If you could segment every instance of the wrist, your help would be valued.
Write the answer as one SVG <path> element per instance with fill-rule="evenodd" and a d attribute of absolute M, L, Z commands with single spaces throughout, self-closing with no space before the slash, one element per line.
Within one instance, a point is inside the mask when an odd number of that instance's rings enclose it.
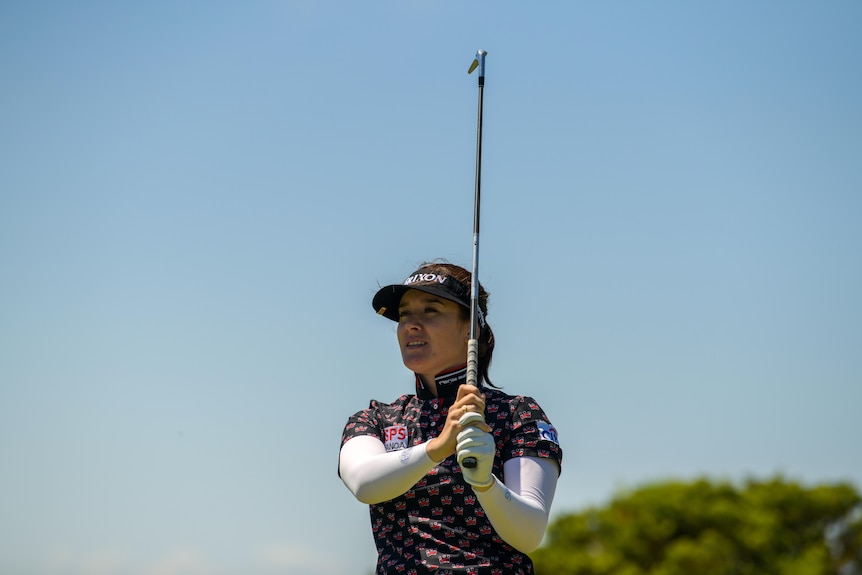
<path fill-rule="evenodd" d="M 447 458 L 451 454 L 446 454 L 439 446 L 440 443 L 439 438 L 433 438 L 426 443 L 426 453 L 430 459 L 436 463 L 440 463 Z"/>
<path fill-rule="evenodd" d="M 481 492 L 479 493 L 485 492 L 491 489 L 495 485 L 496 481 L 496 477 L 492 474 L 487 484 L 481 485 L 471 484 L 472 489 L 476 492 Z"/>

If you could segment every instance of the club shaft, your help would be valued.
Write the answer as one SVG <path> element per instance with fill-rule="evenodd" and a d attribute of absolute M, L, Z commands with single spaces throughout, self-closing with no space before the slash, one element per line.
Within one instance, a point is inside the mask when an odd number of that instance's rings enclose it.
<path fill-rule="evenodd" d="M 480 385 L 478 370 L 478 341 L 480 333 L 479 284 L 479 251 L 481 200 L 482 133 L 483 121 L 484 65 L 485 52 L 479 51 L 477 56 L 480 61 L 479 65 L 477 131 L 475 185 L 474 202 L 473 239 L 471 283 L 470 320 L 470 334 L 468 344 L 467 383 L 476 386 Z"/>
<path fill-rule="evenodd" d="M 479 283 L 478 277 L 479 263 L 479 245 L 481 194 L 482 131 L 483 117 L 483 101 L 485 66 L 485 58 L 486 52 L 478 50 L 474 64 L 479 69 L 478 85 L 478 111 L 475 186 L 471 286 L 470 313 L 470 333 L 468 342 L 467 363 L 467 384 L 480 387 L 479 374 L 479 342 L 480 332 Z M 469 468 L 475 468 L 477 464 L 476 457 L 466 457 L 461 463 L 462 467 Z"/>
<path fill-rule="evenodd" d="M 481 200 L 481 179 L 482 145 L 483 99 L 483 87 L 480 83 L 479 91 L 476 159 L 475 187 L 474 200 L 473 245 L 472 275 L 471 280 L 471 339 L 478 339 L 480 326 L 478 306 L 479 300 L 479 282 L 478 278 L 479 264 L 479 247 Z"/>

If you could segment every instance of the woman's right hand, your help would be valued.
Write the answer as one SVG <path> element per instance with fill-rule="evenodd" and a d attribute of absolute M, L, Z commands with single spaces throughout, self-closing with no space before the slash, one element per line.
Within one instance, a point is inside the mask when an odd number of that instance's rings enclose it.
<path fill-rule="evenodd" d="M 433 461 L 440 462 L 455 453 L 457 444 L 457 435 L 463 429 L 458 420 L 467 412 L 485 413 L 485 397 L 481 390 L 475 386 L 465 384 L 459 387 L 455 401 L 449 409 L 444 427 L 439 436 L 428 441 L 427 452 Z M 486 432 L 490 432 L 491 428 L 485 421 L 472 424 Z"/>

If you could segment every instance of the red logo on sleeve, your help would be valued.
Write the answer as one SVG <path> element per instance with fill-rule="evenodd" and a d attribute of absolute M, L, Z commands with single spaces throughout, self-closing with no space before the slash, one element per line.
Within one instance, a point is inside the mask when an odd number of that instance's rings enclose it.
<path fill-rule="evenodd" d="M 384 428 L 383 432 L 384 436 L 384 444 L 387 451 L 392 451 L 406 449 L 408 445 L 408 438 L 409 436 L 407 427 L 404 425 L 395 425 Z"/>

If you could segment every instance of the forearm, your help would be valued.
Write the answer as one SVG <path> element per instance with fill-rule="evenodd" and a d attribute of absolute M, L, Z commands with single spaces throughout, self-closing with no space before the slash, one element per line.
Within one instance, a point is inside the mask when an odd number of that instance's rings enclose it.
<path fill-rule="evenodd" d="M 348 441 L 342 448 L 339 455 L 339 468 L 341 479 L 359 501 L 369 504 L 374 504 L 392 499 L 405 493 L 432 469 L 436 464 L 427 454 L 426 443 L 402 450 L 387 452 L 378 438 L 369 437 L 356 437 Z"/>
<path fill-rule="evenodd" d="M 495 478 L 494 484 L 485 491 L 474 490 L 478 499 L 497 533 L 509 544 L 520 551 L 528 553 L 534 550 L 540 545 L 546 529 L 556 485 L 558 470 L 554 462 L 532 458 L 518 458 L 505 463 L 505 474 L 508 485 Z"/>

